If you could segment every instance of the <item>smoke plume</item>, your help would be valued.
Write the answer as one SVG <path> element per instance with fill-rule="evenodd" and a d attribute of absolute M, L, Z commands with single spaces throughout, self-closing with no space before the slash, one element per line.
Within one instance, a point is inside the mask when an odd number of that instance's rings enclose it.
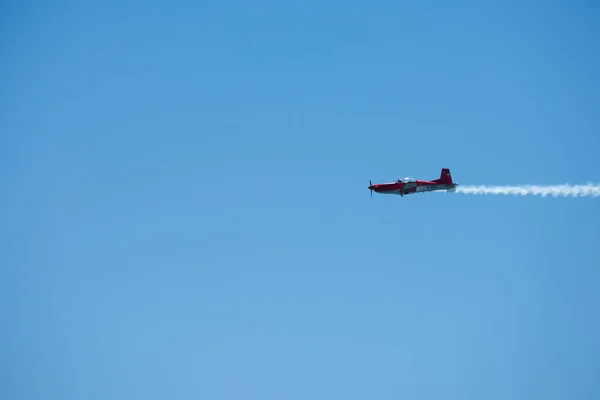
<path fill-rule="evenodd" d="M 583 185 L 551 185 L 547 186 L 535 185 L 496 186 L 457 186 L 456 193 L 480 195 L 518 195 L 523 196 L 534 195 L 558 197 L 600 197 L 600 184 L 590 184 Z"/>

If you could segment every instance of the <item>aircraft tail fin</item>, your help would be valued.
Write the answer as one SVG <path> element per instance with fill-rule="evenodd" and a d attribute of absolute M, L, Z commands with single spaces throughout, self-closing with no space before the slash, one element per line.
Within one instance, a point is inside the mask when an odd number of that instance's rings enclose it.
<path fill-rule="evenodd" d="M 442 168 L 440 177 L 437 181 L 438 183 L 443 184 L 453 184 L 453 183 L 450 171 L 448 168 Z"/>

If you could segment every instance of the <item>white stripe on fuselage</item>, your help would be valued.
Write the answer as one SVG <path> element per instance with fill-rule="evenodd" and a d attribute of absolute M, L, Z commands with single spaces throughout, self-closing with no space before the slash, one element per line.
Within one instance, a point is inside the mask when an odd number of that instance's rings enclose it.
<path fill-rule="evenodd" d="M 424 185 L 420 186 L 417 186 L 416 191 L 416 192 L 420 192 L 437 190 L 438 186 L 439 185 Z"/>
<path fill-rule="evenodd" d="M 449 190 L 453 189 L 454 186 L 449 184 L 436 184 L 434 185 L 428 185 L 418 186 L 416 191 L 419 192 L 433 191 L 444 190 Z"/>

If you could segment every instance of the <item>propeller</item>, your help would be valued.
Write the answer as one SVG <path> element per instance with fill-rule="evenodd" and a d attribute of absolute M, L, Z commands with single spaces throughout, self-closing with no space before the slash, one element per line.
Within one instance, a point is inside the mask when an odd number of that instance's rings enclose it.
<path fill-rule="evenodd" d="M 372 199 L 372 194 L 373 192 L 371 180 L 369 180 L 369 185 L 371 197 Z"/>

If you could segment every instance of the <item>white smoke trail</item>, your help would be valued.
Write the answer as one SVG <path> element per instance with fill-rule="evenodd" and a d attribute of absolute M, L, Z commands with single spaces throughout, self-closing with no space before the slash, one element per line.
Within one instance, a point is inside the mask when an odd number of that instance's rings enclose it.
<path fill-rule="evenodd" d="M 600 184 L 593 184 L 589 183 L 585 185 L 551 185 L 547 186 L 537 185 L 494 186 L 457 186 L 456 193 L 480 195 L 519 195 L 523 196 L 532 195 L 539 195 L 543 197 L 549 196 L 556 197 L 600 197 Z"/>

